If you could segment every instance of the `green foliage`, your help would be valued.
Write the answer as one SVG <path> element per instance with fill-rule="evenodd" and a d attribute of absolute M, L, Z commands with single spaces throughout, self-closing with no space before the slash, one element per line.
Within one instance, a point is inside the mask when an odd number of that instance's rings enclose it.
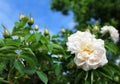
<path fill-rule="evenodd" d="M 37 73 L 40 79 L 46 84 L 48 83 L 48 79 L 46 74 L 41 71 L 37 71 Z"/>
<path fill-rule="evenodd" d="M 115 46 L 118 44 L 114 44 L 109 38 L 103 37 L 100 34 L 98 29 L 96 33 L 95 31 L 97 30 L 93 30 L 94 25 L 89 27 L 89 30 L 93 33 L 94 33 L 97 38 L 101 37 L 99 38 L 105 39 L 105 46 L 107 50 L 107 55 L 109 59 L 109 63 L 105 66 L 97 69 L 96 70 L 84 71 L 81 69 L 77 68 L 77 67 L 74 62 L 74 55 L 70 54 L 71 53 L 67 51 L 66 43 L 69 36 L 69 35 L 73 32 L 69 30 L 65 30 L 61 32 L 60 32 L 56 35 L 51 36 L 48 30 L 47 29 L 48 34 L 45 34 L 39 31 L 34 30 L 34 29 L 33 25 L 29 25 L 28 22 L 28 18 L 27 16 L 26 16 L 19 21 L 15 23 L 13 30 L 10 38 L 3 37 L 5 38 L 0 38 L 0 84 L 8 83 L 11 84 L 70 84 L 80 84 L 78 83 L 85 84 L 105 84 L 103 83 L 110 84 L 116 84 L 120 82 L 120 75 L 119 70 L 120 72 L 120 66 L 115 64 L 115 61 L 118 57 L 120 53 L 118 51 L 120 50 L 118 46 Z"/>

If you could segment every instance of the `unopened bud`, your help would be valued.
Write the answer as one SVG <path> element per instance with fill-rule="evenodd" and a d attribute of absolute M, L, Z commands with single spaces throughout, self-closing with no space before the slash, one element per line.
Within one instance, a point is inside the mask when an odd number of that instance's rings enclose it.
<path fill-rule="evenodd" d="M 44 35 L 49 35 L 49 32 L 47 28 L 44 30 Z"/>
<path fill-rule="evenodd" d="M 32 17 L 28 19 L 28 23 L 30 26 L 34 24 L 34 19 Z"/>
<path fill-rule="evenodd" d="M 94 26 L 92 31 L 94 32 L 98 32 L 99 31 L 99 27 L 95 25 L 96 26 Z"/>
<path fill-rule="evenodd" d="M 22 13 L 19 18 L 20 21 L 25 17 Z"/>
<path fill-rule="evenodd" d="M 63 27 L 61 30 L 62 33 L 65 33 L 66 31 Z"/>
<path fill-rule="evenodd" d="M 6 29 L 4 29 L 3 36 L 5 38 L 10 38 L 11 36 L 10 32 Z"/>
<path fill-rule="evenodd" d="M 38 25 L 35 25 L 34 30 L 37 31 L 38 31 L 39 27 Z"/>
<path fill-rule="evenodd" d="M 59 56 L 57 57 L 61 59 L 63 56 L 61 55 L 57 55 Z"/>
<path fill-rule="evenodd" d="M 90 30 L 88 29 L 85 30 L 86 32 L 90 32 Z"/>

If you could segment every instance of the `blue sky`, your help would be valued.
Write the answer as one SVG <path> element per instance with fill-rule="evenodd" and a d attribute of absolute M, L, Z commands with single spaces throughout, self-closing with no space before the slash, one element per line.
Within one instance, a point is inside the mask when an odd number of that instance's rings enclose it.
<path fill-rule="evenodd" d="M 66 28 L 70 28 L 68 29 L 74 28 L 72 27 L 76 24 L 75 23 L 73 20 L 73 15 L 70 11 L 70 15 L 69 16 L 65 16 L 63 15 L 59 12 L 55 12 L 51 10 L 50 9 L 50 0 L 0 0 L 0 24 L 3 23 L 5 24 L 7 28 L 11 31 L 13 27 L 14 23 L 14 22 L 19 20 L 19 17 L 20 13 L 27 15 L 31 15 L 29 14 L 31 13 L 34 19 L 35 23 L 39 25 L 40 29 L 40 31 L 43 31 L 45 26 L 48 26 L 48 28 L 52 35 L 53 34 L 54 34 L 60 31 L 61 27 L 64 26 Z M 0 26 L 0 32 L 4 31 L 3 30 L 2 26 Z"/>

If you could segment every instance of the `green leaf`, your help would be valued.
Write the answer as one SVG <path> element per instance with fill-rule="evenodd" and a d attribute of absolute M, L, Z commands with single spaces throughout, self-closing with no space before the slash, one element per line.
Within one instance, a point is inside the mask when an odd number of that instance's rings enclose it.
<path fill-rule="evenodd" d="M 38 71 L 36 72 L 39 77 L 44 84 L 47 84 L 48 83 L 48 79 L 46 74 L 45 73 L 41 71 Z"/>
<path fill-rule="evenodd" d="M 22 74 L 24 74 L 24 68 L 22 63 L 23 62 L 19 60 L 15 60 L 14 65 L 15 68 Z"/>
<path fill-rule="evenodd" d="M 15 27 L 18 29 L 24 27 L 27 21 L 27 17 L 23 18 L 20 22 L 15 22 Z"/>
<path fill-rule="evenodd" d="M 64 50 L 62 46 L 58 44 L 52 44 L 53 48 L 55 52 L 60 52 L 64 54 Z"/>
<path fill-rule="evenodd" d="M 104 68 L 102 68 L 98 70 L 99 73 L 105 77 L 109 79 L 113 80 L 112 77 L 112 73 L 108 70 Z"/>
<path fill-rule="evenodd" d="M 53 34 L 52 39 L 56 38 L 60 38 L 59 37 L 58 35 L 54 35 Z"/>
<path fill-rule="evenodd" d="M 58 49 L 63 50 L 63 47 L 57 44 L 52 44 L 53 48 L 54 48 Z"/>
<path fill-rule="evenodd" d="M 6 39 L 5 42 L 6 45 L 9 46 L 14 46 L 19 47 L 21 45 L 20 40 L 18 40 Z"/>
<path fill-rule="evenodd" d="M 41 35 L 40 31 L 39 33 L 37 32 L 36 32 L 35 36 L 37 43 L 40 39 Z"/>
<path fill-rule="evenodd" d="M 16 47 L 10 46 L 6 46 L 1 48 L 0 49 L 0 53 L 4 53 L 4 55 L 8 55 L 8 53 L 11 54 L 15 54 Z"/>
<path fill-rule="evenodd" d="M 14 51 L 15 47 L 11 46 L 6 46 L 1 48 L 0 47 L 1 52 L 3 50 L 9 49 L 13 49 Z"/>
<path fill-rule="evenodd" d="M 30 66 L 35 69 L 36 69 L 36 61 L 33 59 L 35 59 L 34 56 L 32 56 L 25 54 L 27 55 L 21 55 L 20 58 L 23 58 L 29 65 Z"/>
<path fill-rule="evenodd" d="M 0 61 L 0 75 L 6 67 L 6 62 Z"/>
<path fill-rule="evenodd" d="M 0 38 L 0 47 L 4 46 L 5 44 L 3 40 L 3 39 Z"/>
<path fill-rule="evenodd" d="M 9 81 L 5 80 L 3 79 L 5 78 L 0 77 L 0 82 L 1 80 L 0 84 L 2 82 L 7 84 L 11 83 Z"/>
<path fill-rule="evenodd" d="M 57 77 L 60 73 L 62 68 L 63 67 L 59 64 L 57 64 L 55 69 L 55 73 Z"/>
<path fill-rule="evenodd" d="M 15 22 L 15 28 L 19 28 L 19 22 Z"/>
<path fill-rule="evenodd" d="M 113 52 L 115 54 L 117 54 L 118 51 L 118 47 L 114 44 L 109 42 L 106 42 L 105 47 L 109 50 Z"/>
<path fill-rule="evenodd" d="M 40 43 L 39 42 L 36 42 L 35 41 L 31 43 L 30 47 L 32 50 L 36 50 L 42 48 L 43 45 L 40 45 Z M 45 45 L 44 46 L 45 46 Z M 44 47 L 45 48 L 45 47 Z"/>
<path fill-rule="evenodd" d="M 10 46 L 6 46 L 1 48 L 0 47 L 0 52 L 3 53 L 7 54 L 8 53 L 12 53 L 10 52 L 15 53 L 16 47 Z"/>
<path fill-rule="evenodd" d="M 27 24 L 28 17 L 24 17 L 20 22 L 21 27 L 22 26 L 25 26 L 26 22 Z"/>
<path fill-rule="evenodd" d="M 25 40 L 28 42 L 34 41 L 33 40 L 34 38 L 34 34 L 28 34 L 25 36 Z"/>
<path fill-rule="evenodd" d="M 45 36 L 41 36 L 40 41 L 42 44 L 46 44 L 49 43 L 49 38 L 48 40 Z"/>
<path fill-rule="evenodd" d="M 23 48 L 22 51 L 23 49 L 23 53 L 29 54 L 35 56 L 34 52 L 29 48 Z"/>
<path fill-rule="evenodd" d="M 31 75 L 33 75 L 36 71 L 37 70 L 32 68 L 28 68 L 24 70 L 25 73 Z"/>
<path fill-rule="evenodd" d="M 23 48 L 21 54 L 23 57 L 24 58 L 27 60 L 28 60 L 32 62 L 33 62 L 34 66 L 37 64 L 37 59 L 33 51 L 29 48 Z"/>
<path fill-rule="evenodd" d="M 76 78 L 75 76 L 75 83 L 73 84 L 78 84 L 81 78 L 82 78 L 83 72 L 82 70 L 80 73 L 79 72 Z"/>
<path fill-rule="evenodd" d="M 48 44 L 47 47 L 48 48 L 51 53 L 53 49 L 53 46 L 50 44 Z"/>
<path fill-rule="evenodd" d="M 14 60 L 15 59 L 17 55 L 12 53 L 7 54 L 9 53 L 4 54 L 0 53 L 0 59 L 5 61 L 10 60 Z"/>
<path fill-rule="evenodd" d="M 109 63 L 109 66 L 112 70 L 113 71 L 119 75 L 120 75 L 120 67 L 115 64 L 111 63 Z"/>

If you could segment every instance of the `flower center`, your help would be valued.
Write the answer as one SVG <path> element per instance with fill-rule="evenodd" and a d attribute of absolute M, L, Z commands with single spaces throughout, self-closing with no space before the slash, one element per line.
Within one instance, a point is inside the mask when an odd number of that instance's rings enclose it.
<path fill-rule="evenodd" d="M 89 54 L 89 55 L 94 52 L 94 48 L 91 46 L 90 45 L 86 45 L 85 47 L 81 49 L 81 52 L 85 52 Z"/>

